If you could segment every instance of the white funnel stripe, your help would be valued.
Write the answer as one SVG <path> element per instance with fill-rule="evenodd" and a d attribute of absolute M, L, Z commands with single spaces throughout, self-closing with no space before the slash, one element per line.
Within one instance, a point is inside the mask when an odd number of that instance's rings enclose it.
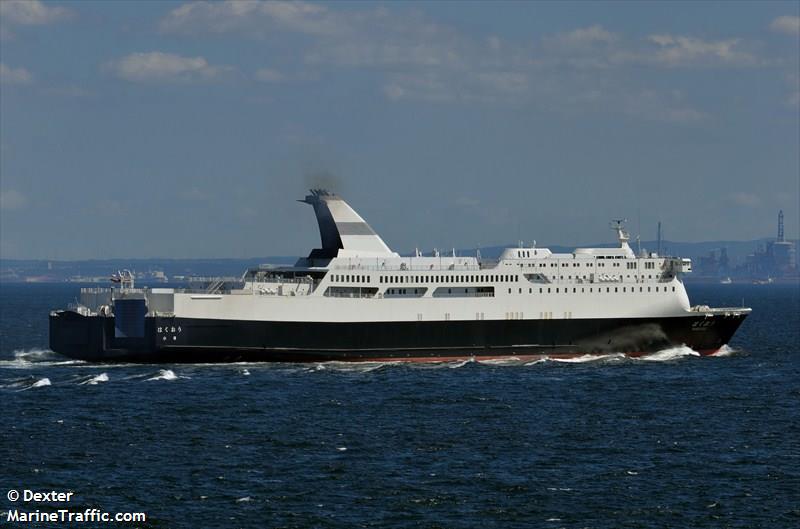
<path fill-rule="evenodd" d="M 369 255 L 378 255 L 397 256 L 358 213 L 339 197 L 322 190 L 312 190 L 312 194 L 306 197 L 304 201 L 314 206 L 319 226 L 324 249 L 331 251 L 343 250 L 347 253 L 357 253 Z"/>
<path fill-rule="evenodd" d="M 321 196 L 320 198 L 325 201 L 336 223 L 357 222 L 365 223 L 365 220 L 348 205 L 345 201 L 340 198 L 336 197 Z"/>

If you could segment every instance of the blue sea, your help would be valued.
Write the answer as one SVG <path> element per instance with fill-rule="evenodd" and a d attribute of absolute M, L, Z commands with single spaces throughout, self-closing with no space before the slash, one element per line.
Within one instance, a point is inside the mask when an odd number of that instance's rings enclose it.
<path fill-rule="evenodd" d="M 0 524 L 11 510 L 145 512 L 147 522 L 114 524 L 120 527 L 175 528 L 493 528 L 800 528 L 800 289 L 793 285 L 688 285 L 693 304 L 748 306 L 754 309 L 730 344 L 714 357 L 700 357 L 686 347 L 668 350 L 635 360 L 612 355 L 598 359 L 417 364 L 374 364 L 96 365 L 65 359 L 47 350 L 47 314 L 77 297 L 79 285 L 0 285 Z M 8 500 L 7 490 L 74 491 L 70 503 L 36 504 Z M 9 526 L 60 527 L 81 525 L 12 522 Z"/>

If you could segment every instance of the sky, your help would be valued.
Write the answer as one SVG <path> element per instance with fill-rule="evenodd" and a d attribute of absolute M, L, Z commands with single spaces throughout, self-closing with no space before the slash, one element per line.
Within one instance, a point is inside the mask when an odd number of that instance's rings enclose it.
<path fill-rule="evenodd" d="M 66 259 L 146 257 L 239 257 L 305 254 L 320 243 L 311 207 L 297 203 L 309 187 L 327 187 L 343 196 L 396 251 L 466 248 L 535 240 L 539 246 L 611 242 L 610 218 L 628 218 L 631 232 L 652 240 L 660 219 L 666 238 L 674 241 L 743 240 L 775 236 L 779 208 L 785 211 L 787 238 L 800 236 L 800 2 L 386 2 L 55 2 L 0 0 L 0 256 L 7 258 Z"/>

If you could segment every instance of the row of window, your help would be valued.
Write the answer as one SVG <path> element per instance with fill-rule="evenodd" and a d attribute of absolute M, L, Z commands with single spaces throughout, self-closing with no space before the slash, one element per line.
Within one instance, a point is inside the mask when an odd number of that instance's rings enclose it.
<path fill-rule="evenodd" d="M 379 283 L 387 283 L 391 284 L 402 283 L 464 283 L 489 282 L 516 282 L 520 281 L 519 276 L 506 274 L 500 275 L 490 274 L 488 275 L 446 275 L 424 276 L 415 275 L 403 276 L 379 276 Z"/>
<path fill-rule="evenodd" d="M 605 287 L 605 293 L 612 293 L 611 288 L 613 288 L 614 293 L 622 292 L 623 293 L 628 292 L 628 288 L 631 294 L 636 292 L 636 287 L 620 287 Z M 663 286 L 665 287 L 642 287 L 640 286 L 638 292 L 645 292 L 644 288 L 647 288 L 646 292 L 653 292 L 652 288 L 654 288 L 656 293 L 661 292 L 665 293 L 669 292 L 669 287 Z M 546 287 L 546 293 L 553 293 L 553 289 L 557 293 L 563 292 L 564 294 L 568 294 L 570 289 L 567 287 Z M 580 287 L 580 293 L 586 293 L 588 288 L 588 293 L 593 293 L 594 287 Z M 572 293 L 578 293 L 578 287 L 572 287 Z M 538 289 L 540 294 L 545 293 L 545 288 L 543 287 Z M 597 287 L 598 294 L 603 292 L 603 287 Z M 528 293 L 533 294 L 534 288 L 528 288 Z M 522 294 L 524 289 L 523 288 L 519 288 L 517 293 Z M 670 291 L 675 292 L 676 288 L 672 286 Z M 508 293 L 512 294 L 512 289 L 508 288 Z"/>
<path fill-rule="evenodd" d="M 385 295 L 405 295 L 413 293 L 415 295 L 423 295 L 426 291 L 426 289 L 417 289 L 395 288 L 391 288 L 386 290 Z"/>
<path fill-rule="evenodd" d="M 580 267 L 584 266 L 584 263 L 579 262 L 567 263 L 562 262 L 560 267 Z M 591 261 L 586 263 L 585 266 L 589 268 L 596 265 L 598 267 L 605 267 L 606 263 L 601 262 L 595 263 Z M 554 267 L 558 267 L 558 263 L 538 263 L 538 268 Z M 637 262 L 628 262 L 625 266 L 629 269 L 637 269 Z M 648 269 L 655 269 L 655 262 L 645 262 L 644 267 Z M 615 267 L 619 267 L 622 265 L 617 262 L 612 262 L 610 266 Z"/>
<path fill-rule="evenodd" d="M 638 280 L 651 279 L 658 279 L 659 276 L 653 276 L 651 273 L 646 276 L 644 274 L 638 275 L 635 274 L 632 276 L 628 274 L 623 277 L 630 279 Z M 564 280 L 566 276 L 547 276 L 543 274 L 540 275 L 536 274 L 533 278 L 537 277 L 549 280 L 555 280 L 557 279 Z M 573 277 L 577 280 L 588 280 L 589 276 L 586 275 L 580 276 L 577 275 Z M 621 274 L 618 276 L 615 275 L 611 276 L 605 276 L 610 277 L 616 279 L 617 277 L 621 281 L 623 276 Z M 664 275 L 663 277 L 670 279 L 672 278 L 672 275 Z M 568 281 L 573 279 L 572 275 L 568 275 L 567 277 Z"/>
<path fill-rule="evenodd" d="M 386 290 L 386 295 L 403 295 L 412 293 L 415 294 L 424 294 L 427 289 L 399 289 L 391 288 Z M 570 294 L 570 288 L 556 287 L 538 288 L 540 294 L 549 293 L 559 293 Z M 605 293 L 611 293 L 613 288 L 613 293 L 636 293 L 636 287 L 624 287 L 605 287 Z M 645 292 L 644 288 L 647 288 L 646 292 L 658 292 L 668 293 L 670 287 L 639 287 L 639 293 Z M 593 293 L 596 287 L 580 287 L 580 293 L 588 293 Z M 578 293 L 578 287 L 573 287 L 571 293 Z M 597 293 L 603 293 L 603 287 L 597 287 Z M 528 294 L 533 294 L 535 289 L 533 288 L 528 288 Z M 519 288 L 517 293 L 522 294 L 525 289 Z M 447 289 L 447 294 L 453 294 L 452 289 Z M 487 291 L 486 295 L 493 296 L 493 293 Z M 676 288 L 672 286 L 670 291 L 675 292 Z M 509 288 L 507 293 L 511 294 L 513 289 Z M 464 289 L 464 294 L 468 294 L 468 289 Z M 478 292 L 476 295 L 482 294 Z"/>
<path fill-rule="evenodd" d="M 333 274 L 333 282 L 361 283 L 371 283 L 371 277 L 367 275 L 361 275 L 339 274 Z"/>
<path fill-rule="evenodd" d="M 457 275 L 451 276 L 447 275 L 425 276 L 379 276 L 379 283 L 395 284 L 422 283 L 464 283 L 487 282 L 520 282 L 519 276 L 504 274 L 500 275 L 490 274 L 488 275 Z M 367 275 L 334 274 L 333 279 L 334 282 L 354 283 L 371 283 L 371 276 Z M 579 276 L 575 275 L 575 279 L 588 280 L 587 275 Z M 645 279 L 644 275 L 638 276 L 634 274 L 633 279 Z M 547 279 L 557 279 L 554 277 L 541 276 Z M 562 275 L 557 277 L 563 281 L 565 276 Z M 573 276 L 568 274 L 567 279 L 572 280 Z M 647 275 L 647 279 L 653 279 L 653 275 Z M 630 275 L 625 276 L 630 279 Z"/>

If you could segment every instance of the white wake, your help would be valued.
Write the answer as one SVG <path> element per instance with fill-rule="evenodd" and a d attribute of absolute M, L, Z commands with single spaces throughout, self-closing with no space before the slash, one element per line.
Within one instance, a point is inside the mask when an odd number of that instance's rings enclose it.
<path fill-rule="evenodd" d="M 665 362 L 672 361 L 686 357 L 697 357 L 701 356 L 700 353 L 686 346 L 680 346 L 666 349 L 650 354 L 639 357 L 638 360 L 654 362 Z"/>
<path fill-rule="evenodd" d="M 183 376 L 179 376 L 173 371 L 169 369 L 161 369 L 157 375 L 146 379 L 148 381 L 164 380 L 168 381 L 172 381 L 180 379 L 188 379 L 191 377 Z"/>

